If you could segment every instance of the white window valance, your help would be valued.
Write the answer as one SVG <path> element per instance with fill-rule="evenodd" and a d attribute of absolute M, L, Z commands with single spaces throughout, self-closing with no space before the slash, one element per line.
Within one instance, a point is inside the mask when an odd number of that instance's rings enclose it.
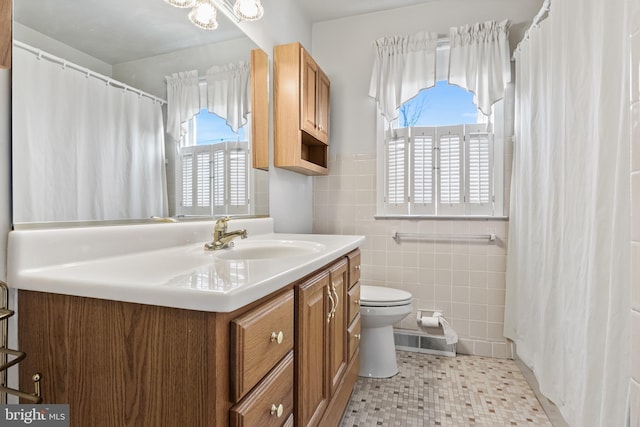
<path fill-rule="evenodd" d="M 431 87 L 435 85 L 435 63 L 438 34 L 430 32 L 421 32 L 410 36 L 397 36 L 380 38 L 374 42 L 375 57 L 370 86 L 369 95 L 376 99 L 379 112 L 390 122 L 398 116 L 397 109 L 405 102 L 412 98 L 422 89 Z"/>
<path fill-rule="evenodd" d="M 186 130 L 183 125 L 200 111 L 200 99 L 198 81 L 198 72 L 196 70 L 174 73 L 170 76 L 166 76 L 167 86 L 167 132 L 175 141 L 179 141 Z"/>
<path fill-rule="evenodd" d="M 482 113 L 487 116 L 491 115 L 491 106 L 504 96 L 505 87 L 511 80 L 510 52 L 508 39 L 509 19 L 501 22 L 489 21 L 450 29 L 449 48 L 448 81 L 469 91 L 474 93 L 474 102 Z M 369 92 L 369 96 L 376 99 L 380 114 L 390 122 L 399 116 L 397 109 L 424 89 L 434 86 L 436 79 L 436 52 L 438 41 L 437 33 L 421 32 L 411 36 L 397 36 L 380 38 L 374 42 L 374 62 Z"/>
<path fill-rule="evenodd" d="M 450 28 L 449 40 L 450 44 L 449 65 L 449 83 L 457 85 L 466 89 L 474 94 L 474 102 L 480 111 L 487 116 L 491 114 L 491 106 L 504 96 L 505 87 L 511 80 L 510 50 L 509 46 L 508 33 L 510 22 L 506 20 L 501 22 L 490 21 L 459 27 Z"/>
<path fill-rule="evenodd" d="M 207 84 L 207 107 L 209 111 L 225 119 L 230 127 L 235 132 L 247 122 L 247 116 L 250 111 L 250 67 L 248 62 L 242 61 L 236 64 L 229 64 L 222 66 L 214 66 L 207 70 L 206 78 Z"/>

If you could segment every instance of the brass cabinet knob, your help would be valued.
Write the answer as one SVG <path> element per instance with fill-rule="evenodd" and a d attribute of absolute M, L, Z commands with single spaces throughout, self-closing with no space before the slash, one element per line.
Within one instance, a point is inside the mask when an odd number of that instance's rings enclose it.
<path fill-rule="evenodd" d="M 283 332 L 281 331 L 277 332 L 279 333 L 273 332 L 271 333 L 270 340 L 272 342 L 277 342 L 277 344 L 281 344 L 283 341 Z"/>
<path fill-rule="evenodd" d="M 358 306 L 360 306 L 360 301 L 361 300 L 357 299 L 355 301 L 354 299 L 354 304 Z"/>
<path fill-rule="evenodd" d="M 360 270 L 361 268 L 361 266 L 360 265 L 356 265 L 355 268 L 356 270 Z"/>
<path fill-rule="evenodd" d="M 277 406 L 274 404 L 271 405 L 270 413 L 271 415 L 275 415 L 279 418 L 283 415 L 283 411 L 284 409 L 282 404 L 277 405 Z"/>
<path fill-rule="evenodd" d="M 354 337 L 358 340 L 362 339 L 361 338 L 361 335 L 359 334 L 355 334 Z"/>

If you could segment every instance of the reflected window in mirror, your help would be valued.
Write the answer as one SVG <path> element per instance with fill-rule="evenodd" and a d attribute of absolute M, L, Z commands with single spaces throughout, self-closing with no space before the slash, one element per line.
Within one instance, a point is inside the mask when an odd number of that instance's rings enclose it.
<path fill-rule="evenodd" d="M 244 215 L 253 213 L 249 197 L 250 191 L 250 145 L 244 129 L 251 129 L 246 125 L 234 132 L 224 119 L 206 109 L 202 110 L 185 124 L 186 132 L 181 139 L 179 149 L 181 171 L 176 176 L 180 202 L 178 214 L 186 216 L 197 215 Z"/>

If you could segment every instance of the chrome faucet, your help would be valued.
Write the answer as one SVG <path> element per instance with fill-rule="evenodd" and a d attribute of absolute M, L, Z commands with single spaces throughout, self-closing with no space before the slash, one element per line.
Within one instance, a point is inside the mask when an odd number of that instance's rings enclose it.
<path fill-rule="evenodd" d="M 213 236 L 213 241 L 204 245 L 206 250 L 217 250 L 233 246 L 232 240 L 237 237 L 241 237 L 243 239 L 247 238 L 247 231 L 243 229 L 227 232 L 227 223 L 232 218 L 228 217 L 217 219 L 215 224 Z"/>

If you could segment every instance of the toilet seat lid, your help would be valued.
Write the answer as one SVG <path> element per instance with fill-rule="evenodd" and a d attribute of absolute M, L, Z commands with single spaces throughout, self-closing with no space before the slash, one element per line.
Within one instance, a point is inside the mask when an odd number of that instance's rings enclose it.
<path fill-rule="evenodd" d="M 411 293 L 397 289 L 385 287 L 361 285 L 360 294 L 360 306 L 376 306 L 380 307 L 389 306 L 397 306 L 410 304 L 412 297 Z"/>

